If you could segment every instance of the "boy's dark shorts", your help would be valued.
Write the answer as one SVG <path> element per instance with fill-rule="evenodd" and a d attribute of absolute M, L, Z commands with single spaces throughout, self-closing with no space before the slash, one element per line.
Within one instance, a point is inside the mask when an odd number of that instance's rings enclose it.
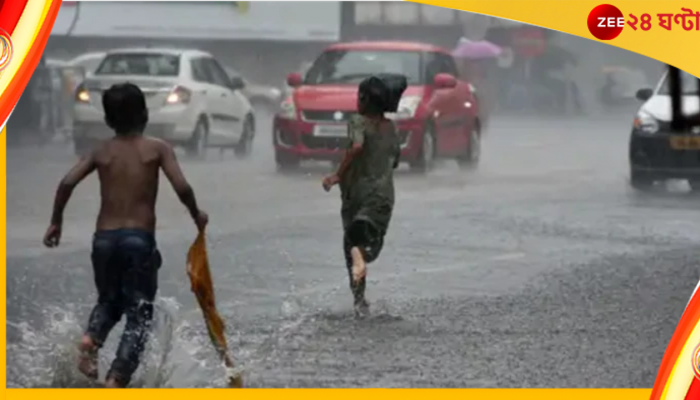
<path fill-rule="evenodd" d="M 153 315 L 153 302 L 158 289 L 158 271 L 163 261 L 157 248 L 154 235 L 150 232 L 137 229 L 115 229 L 95 232 L 93 240 L 92 257 L 95 282 L 98 294 L 98 301 L 91 314 L 86 333 L 101 347 L 112 329 L 124 315 L 127 321 L 110 373 L 117 377 L 121 384 L 126 385 L 138 366 L 148 336 Z"/>
<path fill-rule="evenodd" d="M 161 255 L 156 246 L 155 236 L 149 232 L 137 229 L 100 230 L 94 234 L 92 252 L 91 256 L 94 272 L 95 283 L 98 291 L 98 303 L 110 303 L 114 305 L 120 304 L 124 306 L 139 301 L 152 301 L 155 297 L 158 287 L 158 271 L 162 263 Z"/>
<path fill-rule="evenodd" d="M 378 257 L 383 247 L 384 236 L 372 221 L 369 219 L 357 217 L 347 226 L 345 233 L 346 251 L 353 247 L 359 247 L 362 252 L 366 262 L 372 262 Z"/>

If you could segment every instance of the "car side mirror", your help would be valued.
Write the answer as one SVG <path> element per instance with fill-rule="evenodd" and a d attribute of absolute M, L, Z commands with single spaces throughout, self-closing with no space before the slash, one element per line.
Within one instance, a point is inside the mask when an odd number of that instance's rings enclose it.
<path fill-rule="evenodd" d="M 653 90 L 649 88 L 642 88 L 644 89 L 639 89 L 636 93 L 635 97 L 639 100 L 644 102 L 645 101 L 649 100 L 653 95 Z"/>
<path fill-rule="evenodd" d="M 455 77 L 449 74 L 445 73 L 437 73 L 434 78 L 434 85 L 439 89 L 449 89 L 454 88 L 458 85 Z"/>
<path fill-rule="evenodd" d="M 295 88 L 299 86 L 301 86 L 303 80 L 301 74 L 297 72 L 293 73 L 288 74 L 287 79 L 287 83 L 289 87 Z"/>
<path fill-rule="evenodd" d="M 229 87 L 233 90 L 241 90 L 245 88 L 245 83 L 242 78 L 238 77 L 232 77 L 230 81 Z"/>

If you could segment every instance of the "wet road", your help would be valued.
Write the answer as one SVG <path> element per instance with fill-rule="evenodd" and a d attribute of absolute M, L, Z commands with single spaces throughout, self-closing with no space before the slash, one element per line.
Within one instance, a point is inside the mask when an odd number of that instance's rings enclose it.
<path fill-rule="evenodd" d="M 629 117 L 603 119 L 494 121 L 485 143 L 480 171 L 467 173 L 446 162 L 426 178 L 401 172 L 397 179 L 397 207 L 383 253 L 369 271 L 369 295 L 374 315 L 366 321 L 354 321 L 342 255 L 338 192 L 324 193 L 319 183 L 324 167 L 285 177 L 274 172 L 268 132 L 259 132 L 253 157 L 247 161 L 211 153 L 206 161 L 185 161 L 184 169 L 210 217 L 210 253 L 220 308 L 227 322 L 234 356 L 243 366 L 248 387 L 651 387 L 663 353 L 698 278 L 697 252 L 700 199 L 684 193 L 684 184 L 671 185 L 672 194 L 635 195 L 627 188 L 626 149 Z M 78 188 L 66 212 L 63 243 L 58 250 L 44 250 L 39 242 L 48 221 L 55 184 L 73 160 L 69 150 L 59 147 L 8 151 L 8 386 L 79 386 L 65 353 L 83 325 L 95 296 L 87 257 L 99 195 L 94 177 Z M 141 386 L 199 387 L 222 386 L 223 378 L 186 281 L 183 258 L 196 230 L 166 183 L 159 199 L 159 243 L 166 260 L 161 276 L 158 338 L 135 384 Z M 113 334 L 102 357 L 103 371 L 111 359 L 117 335 Z"/>

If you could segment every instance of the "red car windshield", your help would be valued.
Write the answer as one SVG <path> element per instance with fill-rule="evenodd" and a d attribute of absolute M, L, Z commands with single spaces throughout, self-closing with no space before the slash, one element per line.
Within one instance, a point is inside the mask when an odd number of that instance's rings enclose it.
<path fill-rule="evenodd" d="M 386 73 L 402 74 L 406 77 L 409 85 L 419 85 L 424 83 L 423 64 L 421 52 L 397 51 L 360 50 L 334 50 L 324 52 L 313 64 L 306 74 L 305 84 L 309 85 L 332 84 L 357 84 L 367 77 L 377 74 Z"/>

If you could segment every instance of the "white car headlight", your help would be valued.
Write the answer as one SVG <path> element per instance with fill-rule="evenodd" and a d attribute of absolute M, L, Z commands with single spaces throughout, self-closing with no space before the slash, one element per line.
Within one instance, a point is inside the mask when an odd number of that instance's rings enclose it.
<path fill-rule="evenodd" d="M 78 103 L 88 104 L 90 101 L 90 96 L 91 98 L 89 91 L 86 86 L 82 83 L 80 84 L 79 84 L 75 91 L 75 102 Z"/>
<path fill-rule="evenodd" d="M 387 117 L 391 119 L 397 120 L 401 120 L 413 118 L 420 104 L 421 100 L 421 96 L 406 96 L 401 98 L 396 113 L 387 113 Z"/>
<path fill-rule="evenodd" d="M 278 115 L 282 118 L 289 119 L 296 119 L 297 117 L 296 108 L 294 103 L 293 96 L 289 95 L 280 105 L 280 110 Z"/>
<path fill-rule="evenodd" d="M 633 122 L 633 127 L 642 133 L 649 134 L 653 134 L 657 133 L 659 129 L 659 125 L 656 119 L 649 114 L 643 111 L 640 111 L 635 118 Z"/>
<path fill-rule="evenodd" d="M 77 92 L 76 99 L 77 102 L 84 103 L 89 103 L 90 99 L 90 96 L 88 91 L 84 89 L 81 89 L 81 90 Z"/>

